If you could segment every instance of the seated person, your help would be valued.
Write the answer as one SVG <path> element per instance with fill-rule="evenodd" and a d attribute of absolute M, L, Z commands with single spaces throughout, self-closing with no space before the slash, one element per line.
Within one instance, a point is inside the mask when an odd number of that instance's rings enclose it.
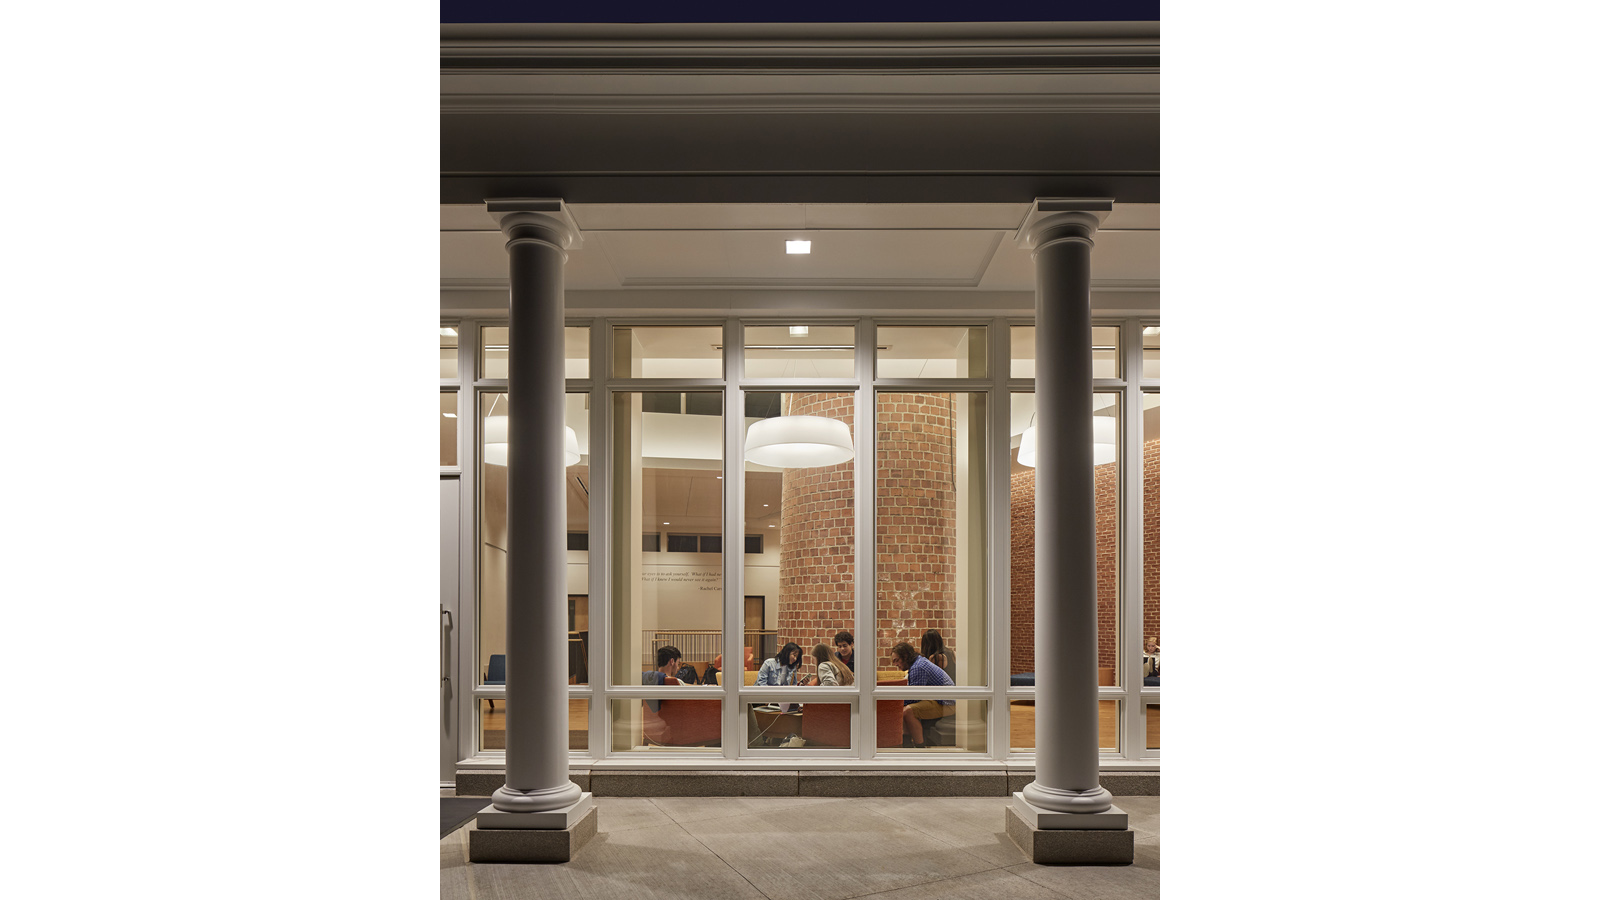
<path fill-rule="evenodd" d="M 841 663 L 853 673 L 854 669 L 853 644 L 854 644 L 853 635 L 848 631 L 839 631 L 834 637 L 833 641 L 834 647 L 833 657 L 837 662 Z"/>
<path fill-rule="evenodd" d="M 785 644 L 778 654 L 764 661 L 757 675 L 756 686 L 768 685 L 775 686 L 807 684 L 811 681 L 811 675 L 797 682 L 797 678 L 802 652 L 798 644 L 792 641 Z"/>
<path fill-rule="evenodd" d="M 708 666 L 706 671 L 700 680 L 700 684 L 707 685 L 718 685 L 718 678 L 722 665 L 722 655 L 718 654 L 715 658 Z"/>
<path fill-rule="evenodd" d="M 666 678 L 675 678 L 681 664 L 682 652 L 672 644 L 658 648 L 656 656 L 657 669 L 653 671 L 644 671 L 641 675 L 641 685 L 662 685 L 667 684 Z M 660 712 L 660 699 L 647 699 L 643 701 L 652 712 Z"/>
<path fill-rule="evenodd" d="M 950 686 L 954 684 L 944 671 L 922 656 L 908 643 L 903 641 L 894 645 L 893 652 L 896 667 L 906 672 L 908 685 L 939 686 Z M 922 720 L 935 720 L 955 713 L 954 700 L 906 700 L 904 704 L 903 721 L 903 731 L 908 746 L 924 748 Z"/>
<path fill-rule="evenodd" d="M 932 629 L 925 631 L 921 639 L 921 655 L 945 672 L 948 677 L 954 682 L 955 653 L 947 647 L 938 631 Z"/>
<path fill-rule="evenodd" d="M 1160 648 L 1154 636 L 1147 636 L 1145 640 L 1143 658 L 1143 683 L 1147 686 L 1160 686 Z"/>
<path fill-rule="evenodd" d="M 817 662 L 817 673 L 821 686 L 848 686 L 854 684 L 854 676 L 852 671 L 846 666 L 834 659 L 832 654 L 827 645 L 819 643 L 814 647 L 813 655 Z"/>

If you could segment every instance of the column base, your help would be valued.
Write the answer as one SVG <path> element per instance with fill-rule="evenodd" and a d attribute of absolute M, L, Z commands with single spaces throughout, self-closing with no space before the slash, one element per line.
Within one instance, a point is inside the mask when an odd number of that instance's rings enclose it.
<path fill-rule="evenodd" d="M 577 803 L 564 809 L 535 813 L 507 813 L 488 807 L 477 816 L 477 828 L 469 832 L 469 861 L 474 862 L 567 862 L 597 833 L 597 810 L 593 805 L 592 794 L 585 792 Z"/>
<path fill-rule="evenodd" d="M 1077 814 L 1040 810 L 1025 801 L 1019 793 L 1014 794 L 1014 802 L 1006 811 L 1006 833 L 1032 861 L 1039 864 L 1074 864 L 1127 865 L 1133 862 L 1135 852 L 1133 833 L 1127 826 L 1127 814 L 1116 807 L 1101 813 Z"/>

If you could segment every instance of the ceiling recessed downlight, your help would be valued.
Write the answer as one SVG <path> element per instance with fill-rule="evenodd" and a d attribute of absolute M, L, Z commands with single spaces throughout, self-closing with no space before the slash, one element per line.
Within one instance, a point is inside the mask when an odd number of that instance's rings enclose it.
<path fill-rule="evenodd" d="M 789 254 L 809 254 L 811 251 L 811 242 L 808 240 L 788 240 L 786 243 L 786 252 Z"/>
<path fill-rule="evenodd" d="M 809 326 L 803 325 L 792 325 L 788 327 L 790 336 L 809 336 Z"/>

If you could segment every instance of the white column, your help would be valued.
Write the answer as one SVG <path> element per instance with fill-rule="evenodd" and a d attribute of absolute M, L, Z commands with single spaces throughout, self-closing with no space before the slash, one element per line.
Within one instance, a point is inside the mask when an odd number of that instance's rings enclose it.
<path fill-rule="evenodd" d="M 493 793 L 493 808 L 506 813 L 544 813 L 573 807 L 584 795 L 568 773 L 565 466 L 564 457 L 564 396 L 565 378 L 563 269 L 567 250 L 580 236 L 561 200 L 490 200 L 487 205 L 508 239 L 510 303 L 508 390 L 510 403 L 508 449 L 506 651 L 506 785 Z"/>
<path fill-rule="evenodd" d="M 1018 242 L 1033 253 L 1036 269 L 1036 383 L 1038 454 L 1036 470 L 1036 597 L 1035 601 L 1036 737 L 1036 780 L 1021 791 L 1023 799 L 1041 812 L 1095 814 L 1111 809 L 1113 796 L 1099 784 L 1096 588 L 1092 408 L 1092 349 L 1089 285 L 1092 236 L 1111 207 L 1109 200 L 1040 200 L 1019 230 Z"/>

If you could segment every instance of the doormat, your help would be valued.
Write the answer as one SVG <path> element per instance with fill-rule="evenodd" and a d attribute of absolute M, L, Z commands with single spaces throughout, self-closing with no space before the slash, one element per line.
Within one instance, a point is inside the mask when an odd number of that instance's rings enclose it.
<path fill-rule="evenodd" d="M 440 816 L 441 828 L 441 839 L 458 829 L 474 818 L 477 813 L 492 803 L 491 797 L 441 797 L 441 812 Z"/>

